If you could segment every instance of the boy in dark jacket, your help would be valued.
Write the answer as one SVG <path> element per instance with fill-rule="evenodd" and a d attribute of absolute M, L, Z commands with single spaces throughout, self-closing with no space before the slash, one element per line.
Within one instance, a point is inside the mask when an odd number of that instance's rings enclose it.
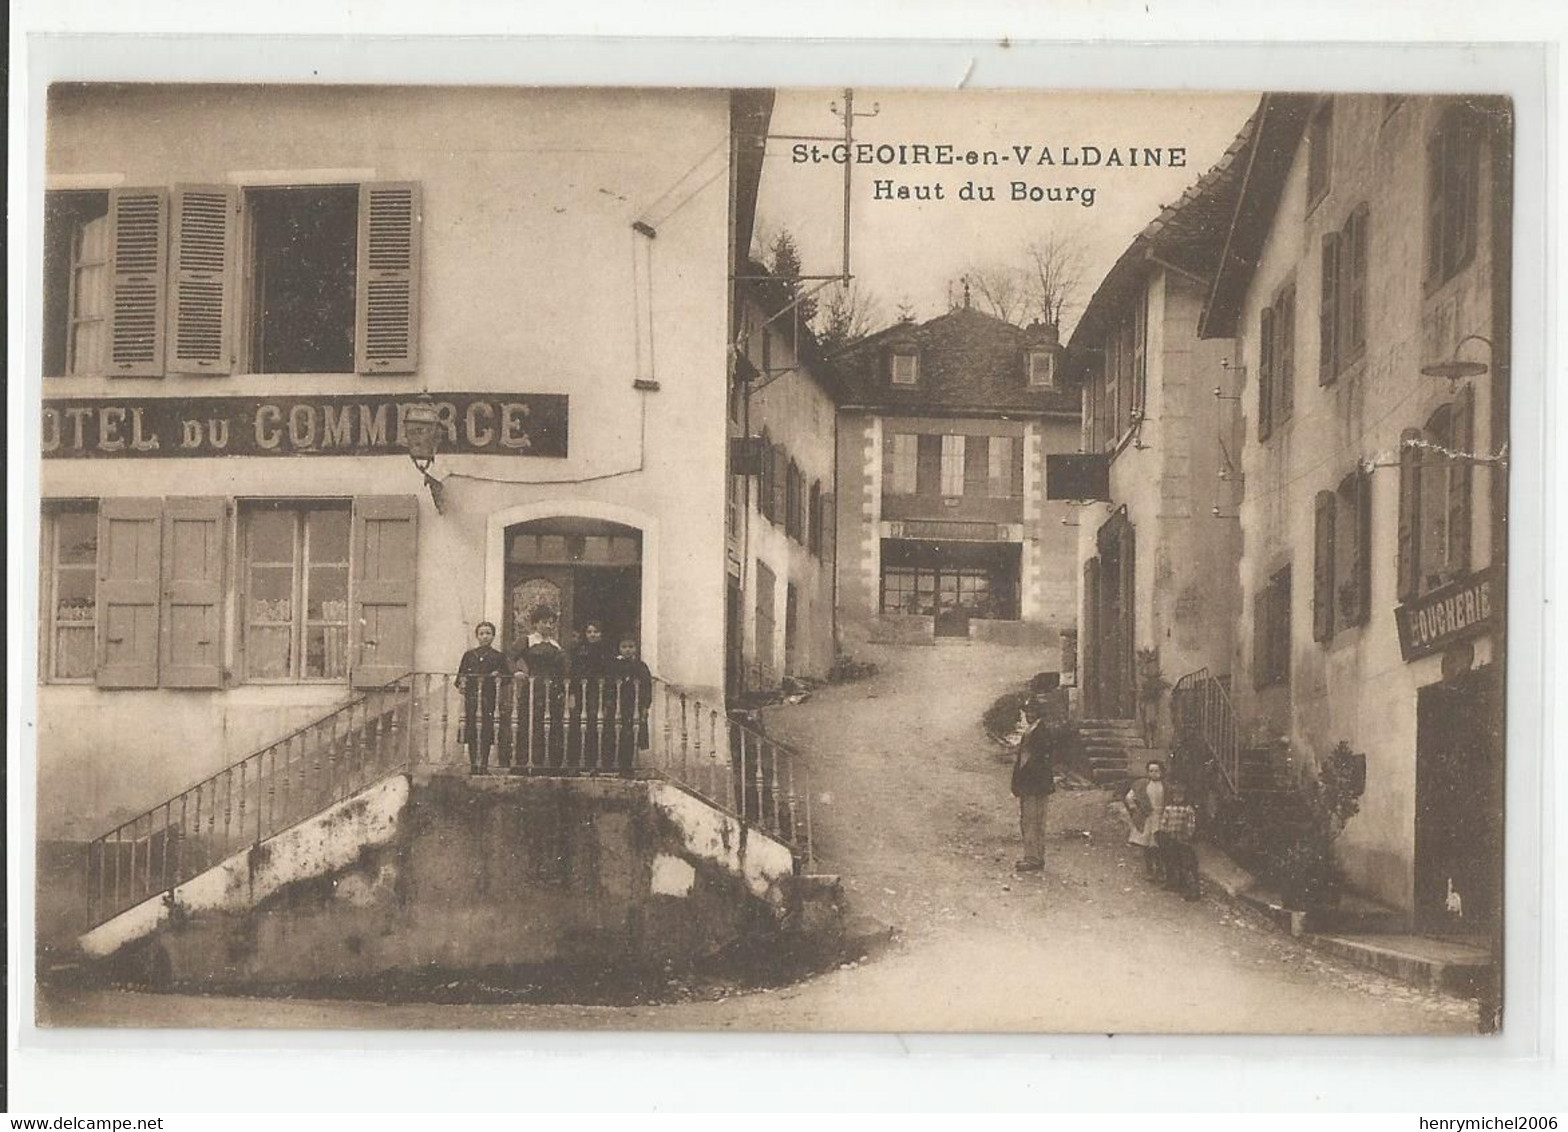
<path fill-rule="evenodd" d="M 471 773 L 488 774 L 490 753 L 497 737 L 498 723 L 504 736 L 504 724 L 498 712 L 498 705 L 509 704 L 511 667 L 505 656 L 492 646 L 497 631 L 490 621 L 482 621 L 475 626 L 476 647 L 466 651 L 460 659 L 457 683 L 463 694 L 464 708 L 462 739 L 468 750 Z M 501 761 L 507 762 L 504 751 Z"/>
<path fill-rule="evenodd" d="M 638 656 L 638 641 L 634 635 L 622 635 L 618 643 L 618 653 L 607 665 L 613 690 L 616 744 L 616 769 L 626 773 L 635 767 L 637 751 L 648 747 L 648 717 L 652 696 L 652 677 L 650 669 Z"/>
<path fill-rule="evenodd" d="M 1042 705 L 1032 700 L 1024 708 L 1024 732 L 1017 748 L 1011 787 L 1013 795 L 1019 799 L 1023 857 L 1015 863 L 1015 871 L 1028 872 L 1043 870 L 1048 800 L 1054 789 L 1053 749 L 1057 740 L 1056 730 L 1044 722 Z"/>

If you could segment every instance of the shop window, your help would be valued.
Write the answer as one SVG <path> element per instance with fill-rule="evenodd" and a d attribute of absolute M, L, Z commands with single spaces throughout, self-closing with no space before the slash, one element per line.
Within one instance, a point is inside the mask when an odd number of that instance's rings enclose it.
<path fill-rule="evenodd" d="M 46 510 L 42 541 L 44 609 L 41 672 L 47 682 L 90 682 L 94 676 L 97 633 L 98 516 L 95 504 L 83 503 Z"/>
<path fill-rule="evenodd" d="M 1474 389 L 1466 385 L 1454 402 L 1436 409 L 1422 430 L 1406 430 L 1401 442 L 1400 479 L 1398 597 L 1404 602 L 1463 577 L 1471 568 L 1471 460 L 1467 457 L 1473 446 Z"/>
<path fill-rule="evenodd" d="M 1271 576 L 1265 587 L 1254 595 L 1254 629 L 1253 676 L 1255 688 L 1261 688 L 1288 683 L 1290 675 L 1291 645 L 1291 572 L 1288 566 Z"/>
<path fill-rule="evenodd" d="M 350 508 L 342 502 L 306 505 L 270 504 L 248 507 L 243 515 L 246 675 L 252 681 L 342 681 L 348 676 Z"/>
<path fill-rule="evenodd" d="M 1428 287 L 1435 287 L 1456 275 L 1473 257 L 1476 244 L 1479 167 L 1479 133 L 1472 118 L 1463 107 L 1453 107 L 1444 114 L 1428 142 L 1427 153 L 1427 198 L 1425 274 Z"/>
<path fill-rule="evenodd" d="M 1295 290 L 1293 282 L 1282 288 L 1276 295 L 1273 303 L 1260 314 L 1258 402 L 1258 435 L 1260 440 L 1266 440 L 1275 428 L 1289 419 L 1293 412 L 1294 390 L 1294 359 Z"/>
<path fill-rule="evenodd" d="M 1327 192 L 1331 181 L 1333 158 L 1333 101 L 1325 98 L 1315 112 L 1309 122 L 1307 136 L 1308 158 L 1307 195 L 1309 208 L 1317 203 Z"/>
<path fill-rule="evenodd" d="M 1362 204 L 1350 214 L 1341 230 L 1323 235 L 1321 255 L 1320 346 L 1319 384 L 1330 384 L 1347 368 L 1364 356 L 1366 341 L 1368 250 L 1368 208 Z"/>
<path fill-rule="evenodd" d="M 918 589 L 919 572 L 912 568 L 884 567 L 882 577 L 881 611 L 885 613 L 917 614 L 924 611 L 924 604 Z"/>
<path fill-rule="evenodd" d="M 43 376 L 60 376 L 103 373 L 106 364 L 107 316 L 109 293 L 109 237 L 108 192 L 54 192 L 47 194 L 44 231 L 45 254 L 43 288 L 44 310 L 43 345 Z"/>
<path fill-rule="evenodd" d="M 941 440 L 940 493 L 944 496 L 960 496 L 964 493 L 965 473 L 965 437 L 961 435 L 942 435 Z"/>
<path fill-rule="evenodd" d="M 896 351 L 890 355 L 891 383 L 900 386 L 914 386 L 918 384 L 919 376 L 919 353 L 907 351 Z"/>

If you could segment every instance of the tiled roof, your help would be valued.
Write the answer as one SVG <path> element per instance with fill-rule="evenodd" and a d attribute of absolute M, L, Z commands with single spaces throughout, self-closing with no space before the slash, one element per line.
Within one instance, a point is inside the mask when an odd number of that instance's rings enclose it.
<path fill-rule="evenodd" d="M 1199 278 L 1212 279 L 1217 272 L 1254 147 L 1263 103 L 1248 119 L 1219 160 L 1172 203 L 1163 206 L 1158 214 L 1134 239 L 1102 281 L 1077 324 L 1070 343 L 1073 348 L 1098 347 L 1117 320 L 1124 304 L 1142 283 L 1154 260 Z"/>
<path fill-rule="evenodd" d="M 922 323 L 899 322 L 852 345 L 830 360 L 843 405 L 901 413 L 926 412 L 992 414 L 1080 413 L 1080 397 L 1076 390 L 1030 389 L 1026 383 L 1026 330 L 971 308 L 959 308 Z M 896 342 L 901 348 L 906 342 L 919 351 L 918 383 L 913 386 L 892 386 L 889 375 L 889 348 Z"/>

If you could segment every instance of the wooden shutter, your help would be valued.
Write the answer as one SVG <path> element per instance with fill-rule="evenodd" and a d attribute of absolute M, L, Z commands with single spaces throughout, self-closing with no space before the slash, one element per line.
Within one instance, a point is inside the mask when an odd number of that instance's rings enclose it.
<path fill-rule="evenodd" d="M 1363 204 L 1353 212 L 1347 222 L 1340 251 L 1342 279 L 1341 297 L 1344 307 L 1339 323 L 1339 352 L 1344 362 L 1354 361 L 1364 353 L 1366 334 L 1366 320 L 1369 211 Z"/>
<path fill-rule="evenodd" d="M 414 649 L 417 496 L 370 496 L 356 498 L 353 505 L 351 663 L 350 680 L 355 687 L 380 687 L 412 670 Z"/>
<path fill-rule="evenodd" d="M 1134 306 L 1129 382 L 1129 420 L 1141 417 L 1145 410 L 1147 369 L 1146 359 L 1147 349 L 1147 319 L 1148 299 L 1146 294 L 1140 293 Z"/>
<path fill-rule="evenodd" d="M 209 186 L 177 186 L 174 192 L 172 214 L 173 233 L 172 294 L 170 298 L 170 371 L 182 373 L 228 374 L 233 371 L 234 290 L 230 272 L 234 263 L 237 195 L 234 186 L 217 185 Z"/>
<path fill-rule="evenodd" d="M 1267 584 L 1255 593 L 1253 605 L 1253 684 L 1255 688 L 1264 688 L 1271 682 L 1270 619 L 1272 614 L 1271 587 Z"/>
<path fill-rule="evenodd" d="M 1354 474 L 1351 480 L 1351 521 L 1354 525 L 1354 555 L 1350 564 L 1354 600 L 1348 608 L 1342 608 L 1344 623 L 1348 626 L 1365 624 L 1369 620 L 1371 599 L 1371 475 L 1363 469 Z"/>
<path fill-rule="evenodd" d="M 110 233 L 109 372 L 111 376 L 162 376 L 164 369 L 168 202 L 166 191 L 160 188 L 112 189 L 109 196 Z"/>
<path fill-rule="evenodd" d="M 1272 674 L 1276 682 L 1288 682 L 1290 677 L 1292 654 L 1292 578 L 1291 568 L 1287 567 L 1274 576 L 1271 586 L 1273 597 L 1273 616 L 1271 620 L 1271 630 L 1274 659 Z"/>
<path fill-rule="evenodd" d="M 882 493 L 884 497 L 895 493 L 896 475 L 895 468 L 896 458 L 895 433 L 884 427 L 883 435 Z"/>
<path fill-rule="evenodd" d="M 1448 475 L 1448 529 L 1447 563 L 1451 573 L 1461 574 L 1469 571 L 1471 562 L 1471 500 L 1472 464 L 1470 458 L 1449 458 Z M 1453 452 L 1467 454 L 1472 451 L 1474 438 L 1474 387 L 1467 384 L 1456 397 L 1451 415 L 1450 444 Z"/>
<path fill-rule="evenodd" d="M 1028 438 L 1028 433 L 1015 438 L 1011 446 L 1011 465 L 1009 473 L 1011 482 L 1011 497 L 1022 498 L 1024 494 L 1024 451 Z M 1044 485 L 1042 481 L 1040 488 L 1043 494 Z"/>
<path fill-rule="evenodd" d="M 760 452 L 760 469 L 758 477 L 758 509 L 761 516 L 769 521 L 773 520 L 774 451 L 768 430 L 764 428 L 759 436 Z"/>
<path fill-rule="evenodd" d="M 1319 382 L 1324 385 L 1332 383 L 1337 375 L 1339 340 L 1338 334 L 1339 234 L 1334 232 L 1324 235 L 1322 242 L 1321 268 L 1319 377 Z"/>
<path fill-rule="evenodd" d="M 1334 492 L 1321 491 L 1316 494 L 1315 507 L 1313 601 L 1313 640 L 1321 642 L 1329 641 L 1333 636 L 1335 620 L 1335 537 L 1336 497 Z"/>
<path fill-rule="evenodd" d="M 1423 438 L 1422 430 L 1410 429 L 1402 433 L 1399 460 L 1399 491 L 1397 596 L 1400 601 L 1407 601 L 1418 595 L 1421 575 L 1420 558 L 1420 532 L 1422 451 L 1419 445 Z"/>
<path fill-rule="evenodd" d="M 990 438 L 985 436 L 967 436 L 965 446 L 964 495 L 983 497 L 988 494 L 989 463 L 989 452 Z"/>
<path fill-rule="evenodd" d="M 771 481 L 772 490 L 771 511 L 769 517 L 772 522 L 788 529 L 789 518 L 788 503 L 788 459 L 785 447 L 781 444 L 775 444 L 772 450 L 773 467 Z"/>
<path fill-rule="evenodd" d="M 1425 272 L 1425 280 L 1428 285 L 1440 282 L 1443 276 L 1446 220 L 1446 187 L 1443 131 L 1441 127 L 1428 141 L 1427 150 L 1426 202 L 1427 206 Z"/>
<path fill-rule="evenodd" d="M 115 688 L 150 688 L 158 685 L 161 536 L 162 502 L 156 498 L 103 498 L 99 505 L 99 576 L 97 600 L 97 620 L 99 636 L 96 681 L 99 686 Z"/>
<path fill-rule="evenodd" d="M 941 489 L 941 456 L 942 436 L 934 434 L 922 434 L 918 437 L 917 446 L 916 493 L 923 495 L 938 495 Z"/>
<path fill-rule="evenodd" d="M 1271 435 L 1273 419 L 1274 355 L 1274 310 L 1266 307 L 1260 313 L 1258 396 L 1258 437 L 1261 442 Z"/>
<path fill-rule="evenodd" d="M 828 562 L 836 562 L 836 496 L 832 493 L 826 493 L 822 496 L 821 509 L 822 537 L 821 552 L 823 559 Z"/>
<path fill-rule="evenodd" d="M 162 685 L 166 687 L 215 688 L 222 686 L 222 603 L 227 519 L 226 502 L 223 498 L 170 498 L 164 503 L 162 622 Z"/>
<path fill-rule="evenodd" d="M 421 208 L 419 185 L 411 182 L 382 182 L 360 185 L 357 276 L 356 331 L 356 368 L 359 373 L 411 374 L 417 369 Z"/>
<path fill-rule="evenodd" d="M 1295 289 L 1293 284 L 1282 293 L 1276 303 L 1273 328 L 1274 340 L 1273 386 L 1274 390 L 1274 417 L 1282 423 L 1293 414 L 1294 390 L 1294 361 Z"/>

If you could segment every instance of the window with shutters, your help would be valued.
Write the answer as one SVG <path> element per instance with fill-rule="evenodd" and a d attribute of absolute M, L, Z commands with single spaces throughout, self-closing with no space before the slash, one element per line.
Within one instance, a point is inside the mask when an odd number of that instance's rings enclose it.
<path fill-rule="evenodd" d="M 1425 280 L 1428 288 L 1439 286 L 1459 272 L 1473 258 L 1476 242 L 1479 170 L 1479 134 L 1473 117 L 1462 107 L 1452 107 L 1444 115 L 1427 143 L 1427 201 L 1425 265 Z"/>
<path fill-rule="evenodd" d="M 1352 211 L 1340 231 L 1325 234 L 1322 241 L 1321 264 L 1319 384 L 1330 384 L 1346 369 L 1361 359 L 1365 352 L 1367 325 L 1368 232 L 1369 214 L 1365 204 Z"/>
<path fill-rule="evenodd" d="M 887 456 L 884 490 L 889 494 L 914 494 L 917 489 L 917 474 L 919 437 L 912 433 L 893 434 Z"/>
<path fill-rule="evenodd" d="M 1439 407 L 1421 430 L 1408 430 L 1402 439 L 1400 469 L 1399 598 L 1403 602 L 1462 578 L 1471 570 L 1471 528 L 1472 462 L 1466 456 L 1473 448 L 1474 388 L 1466 386 L 1452 404 Z"/>
<path fill-rule="evenodd" d="M 1308 153 L 1307 194 L 1309 209 L 1326 195 L 1331 181 L 1333 158 L 1333 101 L 1325 98 L 1313 115 L 1308 125 L 1307 138 Z"/>
<path fill-rule="evenodd" d="M 1291 570 L 1287 567 L 1272 575 L 1265 587 L 1254 596 L 1254 685 L 1260 688 L 1288 683 L 1290 674 L 1291 646 Z"/>
<path fill-rule="evenodd" d="M 943 435 L 941 439 L 940 492 L 943 496 L 960 496 L 964 493 L 965 473 L 965 437 L 961 435 Z"/>
<path fill-rule="evenodd" d="M 105 372 L 110 286 L 108 192 L 50 192 L 45 201 L 43 300 L 43 376 L 64 376 Z"/>
<path fill-rule="evenodd" d="M 91 682 L 94 674 L 97 644 L 98 514 L 96 504 L 84 501 L 45 509 L 41 544 L 43 608 L 40 674 L 46 682 Z"/>
<path fill-rule="evenodd" d="M 1017 438 L 1009 436 L 994 436 L 989 438 L 987 480 L 987 495 L 996 498 L 1018 497 L 1022 495 L 1022 445 Z"/>
<path fill-rule="evenodd" d="M 1371 586 L 1371 476 L 1366 470 L 1358 469 L 1343 478 L 1334 494 L 1334 515 L 1333 602 L 1335 631 L 1366 624 L 1370 616 Z"/>
<path fill-rule="evenodd" d="M 1260 312 L 1258 402 L 1258 435 L 1260 440 L 1265 440 L 1292 415 L 1294 400 L 1295 287 L 1293 280 L 1278 290 L 1271 304 Z"/>
<path fill-rule="evenodd" d="M 245 189 L 247 265 L 244 272 L 243 368 L 252 373 L 413 373 L 417 365 L 421 205 L 418 185 L 404 182 L 376 182 L 357 185 L 319 185 Z M 218 233 L 213 191 L 195 187 L 184 191 L 175 208 L 177 226 L 189 219 L 197 241 L 195 263 L 217 258 Z M 227 331 L 227 319 L 215 316 L 209 304 L 193 303 L 189 335 L 197 345 L 214 342 Z M 218 289 L 209 283 L 205 293 L 198 286 L 192 293 L 216 301 Z M 176 240 L 176 259 L 182 263 L 190 248 Z M 180 298 L 176 296 L 176 336 L 182 328 Z M 183 267 L 177 285 L 188 286 Z M 178 368 L 190 368 L 177 357 Z"/>
<path fill-rule="evenodd" d="M 1100 372 L 1093 384 L 1091 409 L 1094 419 L 1092 433 L 1103 451 L 1115 452 L 1127 441 L 1134 427 L 1142 418 L 1145 406 L 1147 331 L 1147 297 L 1141 291 L 1105 342 Z"/>
<path fill-rule="evenodd" d="M 300 503 L 248 503 L 241 514 L 244 655 L 246 679 L 256 682 L 344 681 L 349 672 L 351 510 L 346 501 Z"/>

